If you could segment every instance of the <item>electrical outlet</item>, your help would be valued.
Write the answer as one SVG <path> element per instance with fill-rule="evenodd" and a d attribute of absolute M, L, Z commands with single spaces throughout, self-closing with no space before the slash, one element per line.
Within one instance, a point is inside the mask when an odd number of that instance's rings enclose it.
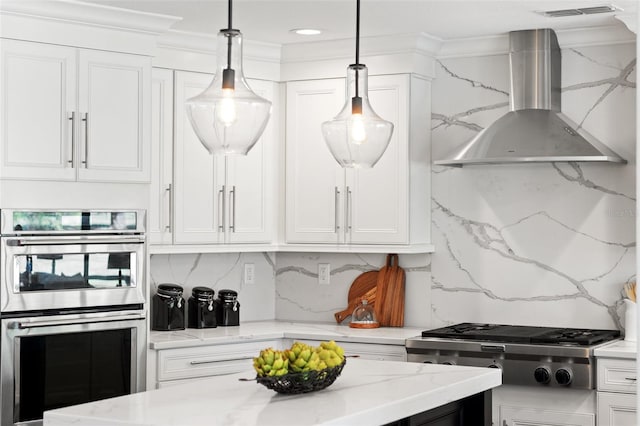
<path fill-rule="evenodd" d="M 255 265 L 252 263 L 248 263 L 244 264 L 244 283 L 247 284 L 254 284 L 255 282 Z"/>
<path fill-rule="evenodd" d="M 326 263 L 322 263 L 318 264 L 318 280 L 319 284 L 328 285 L 330 282 L 330 264 Z"/>

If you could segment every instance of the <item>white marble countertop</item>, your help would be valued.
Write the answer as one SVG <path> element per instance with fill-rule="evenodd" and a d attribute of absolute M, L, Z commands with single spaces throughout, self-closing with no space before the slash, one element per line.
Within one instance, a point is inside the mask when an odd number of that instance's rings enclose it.
<path fill-rule="evenodd" d="M 309 425 L 313 424 L 336 425 L 364 425 L 383 424 L 443 405 L 501 385 L 501 373 L 498 369 L 355 359 L 348 359 L 341 375 L 331 386 L 323 390 L 299 395 L 281 395 L 254 382 L 240 382 L 238 378 L 252 378 L 256 374 L 252 371 L 210 378 L 186 384 L 49 411 L 44 413 L 44 426 L 78 425 L 89 426 L 130 425 L 141 426 L 190 425 Z"/>
<path fill-rule="evenodd" d="M 594 349 L 594 355 L 597 357 L 609 357 L 613 358 L 636 359 L 637 355 L 637 351 L 638 343 L 634 341 L 617 340 L 607 344 Z"/>
<path fill-rule="evenodd" d="M 188 347 L 207 345 L 224 344 L 250 340 L 264 340 L 278 338 L 332 340 L 346 342 L 398 345 L 404 346 L 405 339 L 421 335 L 422 329 L 405 327 L 382 327 L 374 329 L 355 329 L 348 326 L 328 323 L 299 323 L 279 321 L 242 322 L 239 326 L 202 329 L 188 329 L 175 331 L 151 331 L 150 336 L 150 349 L 162 349 Z"/>

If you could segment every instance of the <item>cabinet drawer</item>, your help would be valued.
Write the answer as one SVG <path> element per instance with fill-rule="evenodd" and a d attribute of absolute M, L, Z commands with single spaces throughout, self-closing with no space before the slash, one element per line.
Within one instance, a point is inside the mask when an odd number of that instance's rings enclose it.
<path fill-rule="evenodd" d="M 281 343 L 277 340 L 243 343 L 161 350 L 157 352 L 157 380 L 161 381 L 219 375 L 252 370 L 252 358 L 258 356 L 260 350 L 268 347 L 279 348 Z"/>
<path fill-rule="evenodd" d="M 597 404 L 598 408 L 597 415 L 597 426 L 615 426 L 636 425 L 637 414 L 636 411 L 636 397 L 630 394 L 626 394 L 603 392 L 597 392 Z"/>
<path fill-rule="evenodd" d="M 597 371 L 597 387 L 599 391 L 606 391 L 628 393 L 636 393 L 636 360 L 598 358 Z"/>
<path fill-rule="evenodd" d="M 353 343 L 336 341 L 336 343 L 344 349 L 345 355 L 356 355 L 363 359 L 377 360 L 406 361 L 406 351 L 405 346 L 381 344 L 357 343 Z M 291 343 L 295 341 L 303 342 L 313 346 L 319 346 L 321 341 L 317 340 L 297 339 L 291 339 Z"/>

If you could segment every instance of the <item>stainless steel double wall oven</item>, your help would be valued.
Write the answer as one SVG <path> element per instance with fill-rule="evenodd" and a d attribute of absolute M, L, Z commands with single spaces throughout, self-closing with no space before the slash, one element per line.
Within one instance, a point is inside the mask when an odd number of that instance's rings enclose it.
<path fill-rule="evenodd" d="M 145 237 L 145 215 L 143 211 L 46 211 L 2 210 L 0 214 L 0 325 L 2 334 L 0 341 L 0 418 L 2 426 L 20 424 L 41 424 L 43 412 L 47 410 L 136 392 L 144 389 L 146 329 L 144 305 Z"/>

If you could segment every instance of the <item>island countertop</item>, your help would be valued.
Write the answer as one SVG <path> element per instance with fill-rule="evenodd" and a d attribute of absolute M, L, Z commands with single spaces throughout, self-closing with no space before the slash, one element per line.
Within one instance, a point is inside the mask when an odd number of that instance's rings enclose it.
<path fill-rule="evenodd" d="M 491 389 L 501 384 L 501 371 L 497 369 L 388 361 L 378 361 L 349 358 L 339 378 L 329 387 L 323 390 L 297 395 L 282 395 L 254 382 L 239 381 L 238 378 L 251 378 L 256 375 L 253 371 L 214 377 L 190 383 L 44 412 L 44 426 L 83 425 L 88 426 L 133 425 L 137 426 L 198 425 L 336 425 L 366 425 L 383 424 L 414 415 Z"/>

